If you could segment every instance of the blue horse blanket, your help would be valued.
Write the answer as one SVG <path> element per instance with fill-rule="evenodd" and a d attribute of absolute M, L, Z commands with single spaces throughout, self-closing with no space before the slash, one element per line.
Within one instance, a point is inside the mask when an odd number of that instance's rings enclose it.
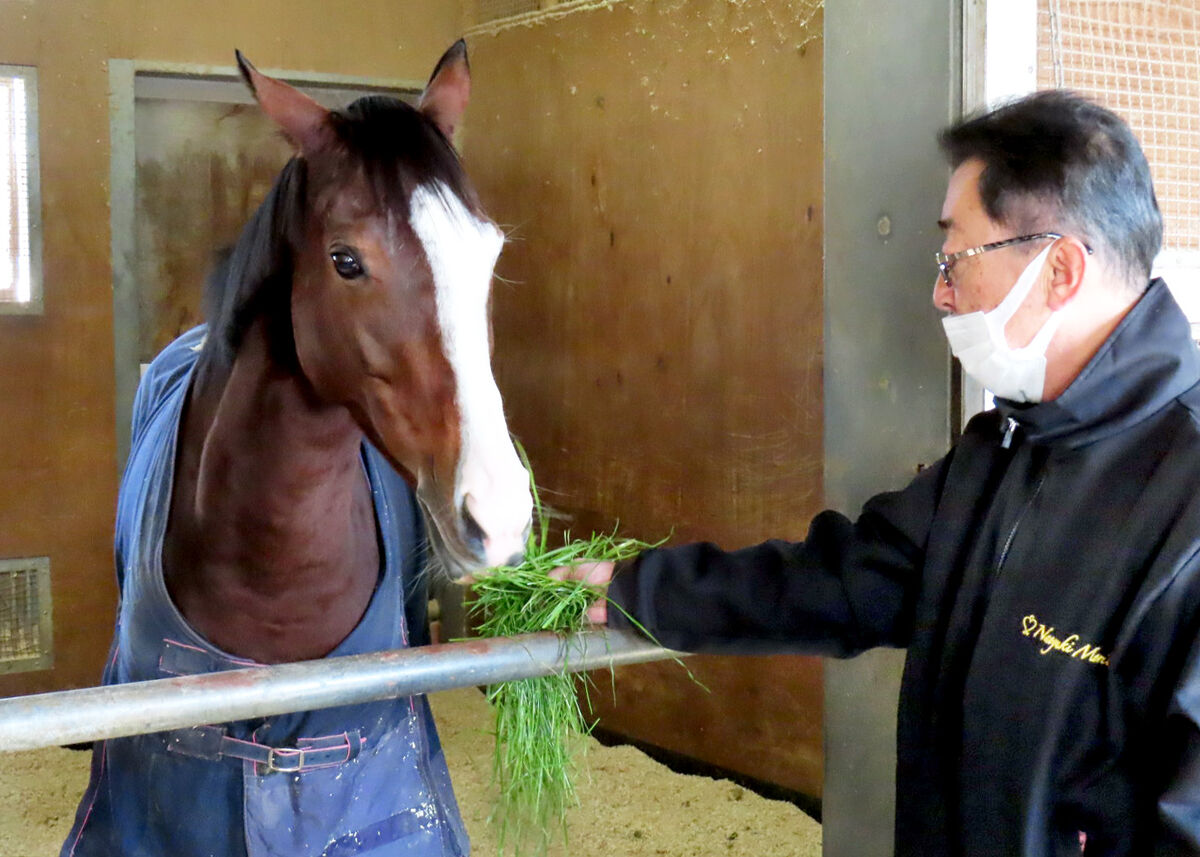
<path fill-rule="evenodd" d="M 61 857 L 264 857 L 461 857 L 470 850 L 426 698 L 413 697 L 96 742 L 89 782 Z M 215 648 L 188 625 L 167 595 L 161 563 L 181 413 L 206 329 L 202 325 L 181 336 L 156 358 L 141 381 L 134 407 L 131 452 L 118 499 L 115 552 L 120 598 L 115 635 L 102 682 L 109 684 L 257 666 Z M 362 621 L 330 656 L 348 655 L 425 643 L 424 529 L 412 490 L 368 444 L 363 447 L 363 464 L 372 490 L 383 556 L 380 580 Z"/>

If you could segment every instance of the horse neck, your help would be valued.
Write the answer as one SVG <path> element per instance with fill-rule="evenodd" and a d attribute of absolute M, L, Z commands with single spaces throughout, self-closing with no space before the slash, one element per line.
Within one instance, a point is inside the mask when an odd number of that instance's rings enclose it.
<path fill-rule="evenodd" d="M 318 402 L 303 379 L 273 364 L 263 324 L 249 329 L 226 379 L 212 379 L 212 389 L 196 389 L 183 444 L 197 447 L 181 450 L 181 461 L 191 460 L 194 471 L 192 511 L 196 544 L 203 545 L 206 565 L 255 576 L 254 586 L 269 589 L 274 579 L 280 587 L 295 588 L 306 574 L 325 579 L 354 572 L 367 563 L 372 579 L 377 569 L 373 512 L 360 454 L 362 435 L 346 408 Z"/>

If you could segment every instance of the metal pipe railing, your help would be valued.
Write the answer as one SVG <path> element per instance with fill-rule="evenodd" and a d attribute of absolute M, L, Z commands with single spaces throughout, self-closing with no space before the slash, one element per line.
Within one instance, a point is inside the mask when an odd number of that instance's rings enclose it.
<path fill-rule="evenodd" d="M 677 657 L 680 653 L 668 651 L 631 632 L 593 630 L 564 637 L 547 632 L 507 638 L 485 639 L 203 674 L 0 699 L 0 751 L 27 750 L 358 703 L 448 689 L 490 684 L 566 671 L 573 672 Z"/>

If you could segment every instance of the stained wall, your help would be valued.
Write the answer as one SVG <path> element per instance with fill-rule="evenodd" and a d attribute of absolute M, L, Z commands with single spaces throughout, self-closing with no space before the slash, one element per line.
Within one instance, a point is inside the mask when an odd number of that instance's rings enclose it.
<path fill-rule="evenodd" d="M 512 231 L 495 297 L 497 373 L 514 429 L 526 445 L 548 498 L 579 530 L 613 526 L 643 538 L 709 539 L 731 548 L 772 536 L 801 537 L 822 496 L 821 17 L 810 2 L 756 0 L 626 1 L 530 25 L 470 36 L 476 91 L 463 137 L 466 160 L 492 213 Z M 54 579 L 55 669 L 0 678 L 0 695 L 93 684 L 108 646 L 115 600 L 111 563 L 111 530 L 117 483 L 113 367 L 112 262 L 110 257 L 108 57 L 229 67 L 234 46 L 265 68 L 420 81 L 465 23 L 461 4 L 404 0 L 339 3 L 216 0 L 203 8 L 177 0 L 15 0 L 0 5 L 0 62 L 38 66 L 46 308 L 41 317 L 0 316 L 0 556 L 50 555 Z M 689 665 L 710 690 L 701 690 L 669 663 L 622 670 L 616 696 L 596 694 L 607 728 L 817 796 L 820 791 L 821 665 L 810 658 L 694 658 Z"/>
<path fill-rule="evenodd" d="M 465 158 L 491 214 L 510 231 L 494 296 L 497 374 L 513 429 L 527 448 L 545 497 L 578 533 L 614 526 L 641 539 L 710 540 L 731 549 L 772 537 L 801 538 L 822 503 L 822 16 L 815 3 L 784 0 L 628 0 L 470 36 L 475 88 L 465 133 Z M 678 665 L 663 663 L 621 670 L 614 699 L 605 681 L 594 694 L 606 729 L 817 797 L 821 788 L 821 668 L 817 659 L 788 658 L 695 658 L 687 664 L 709 690 L 694 685 Z"/>

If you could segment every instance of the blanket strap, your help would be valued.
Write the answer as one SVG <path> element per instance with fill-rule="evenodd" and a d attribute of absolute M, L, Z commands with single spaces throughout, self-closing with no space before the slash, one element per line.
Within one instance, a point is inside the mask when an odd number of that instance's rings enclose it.
<path fill-rule="evenodd" d="M 263 775 L 274 772 L 298 773 L 341 765 L 357 757 L 364 742 L 358 730 L 315 738 L 299 738 L 295 747 L 273 747 L 260 743 L 229 737 L 224 726 L 201 726 L 162 733 L 167 751 L 195 758 L 214 760 L 246 760 L 256 763 L 256 774 Z"/>

